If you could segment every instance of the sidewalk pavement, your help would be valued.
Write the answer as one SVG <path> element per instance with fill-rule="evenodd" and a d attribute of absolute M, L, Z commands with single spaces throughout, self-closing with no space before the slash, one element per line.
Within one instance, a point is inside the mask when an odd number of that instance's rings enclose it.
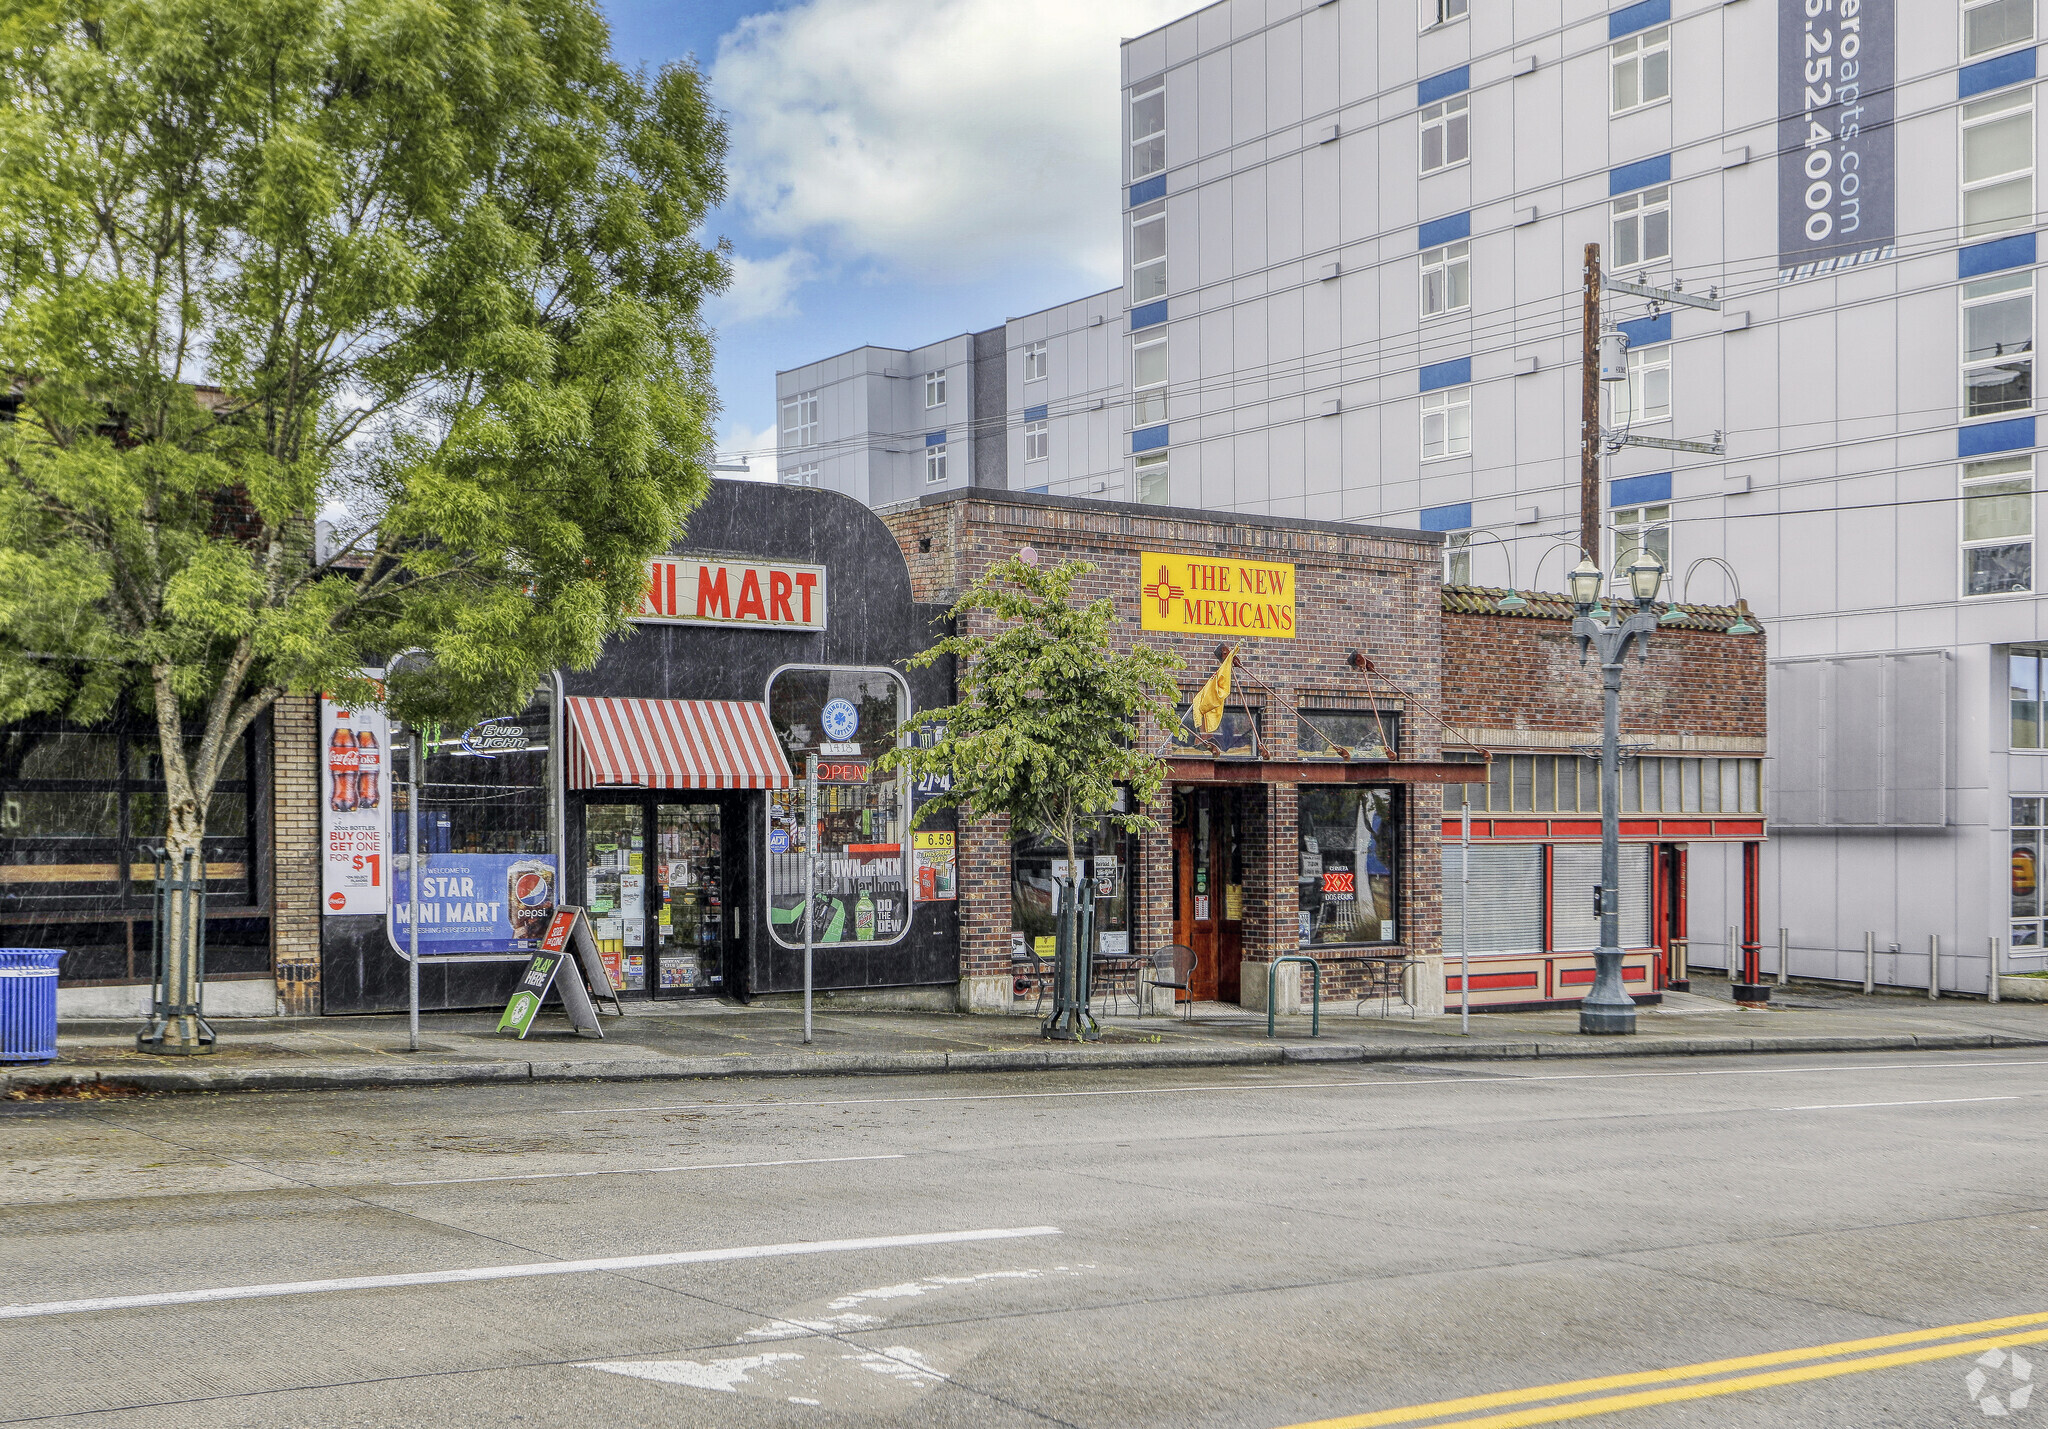
<path fill-rule="evenodd" d="M 211 1056 L 169 1059 L 136 1051 L 132 1022 L 80 1022 L 60 1028 L 58 1062 L 0 1070 L 0 1093 L 14 1098 L 134 1091 L 212 1091 L 582 1080 L 618 1081 L 771 1076 L 1595 1057 L 1891 1051 L 2048 1046 L 2048 1003 L 2003 1003 L 1854 992 L 1816 985 L 1775 988 L 1769 1009 L 1738 1007 L 1723 980 L 1695 975 L 1690 993 L 1668 993 L 1662 1006 L 1642 1008 L 1634 1038 L 1578 1036 L 1576 1011 L 1474 1014 L 1464 1036 L 1455 1009 L 1442 1017 L 1355 1016 L 1349 1003 L 1325 1004 L 1320 1037 L 1311 1038 L 1309 1016 L 1281 1016 L 1276 1039 L 1266 1039 L 1264 1015 L 1225 1004 L 1200 1004 L 1193 1019 L 1104 1015 L 1102 1041 L 1083 1045 L 1044 1042 L 1026 1003 L 1010 1017 L 843 1010 L 820 998 L 811 1046 L 801 1044 L 801 1008 L 782 1002 L 747 1007 L 708 1001 L 629 1005 L 626 1017 L 604 1017 L 604 1040 L 578 1037 L 552 1004 L 525 1041 L 495 1035 L 495 1013 L 423 1015 L 420 1052 L 408 1052 L 404 1016 L 226 1020 Z"/>

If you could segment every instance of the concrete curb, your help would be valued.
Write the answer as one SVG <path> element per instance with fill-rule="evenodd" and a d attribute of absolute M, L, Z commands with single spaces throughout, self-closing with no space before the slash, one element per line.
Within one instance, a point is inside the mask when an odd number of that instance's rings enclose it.
<path fill-rule="evenodd" d="M 1585 1059 L 1764 1054 L 1815 1054 L 2048 1047 L 2048 1039 L 1996 1034 L 1897 1034 L 1893 1035 L 1733 1038 L 1667 1038 L 1563 1043 L 1448 1041 L 1380 1045 L 1289 1041 L 1198 1046 L 1071 1046 L 947 1052 L 817 1053 L 783 1052 L 741 1056 L 641 1057 L 598 1060 L 388 1063 L 239 1068 L 118 1066 L 99 1068 L 36 1066 L 0 1071 L 0 1089 L 102 1084 L 147 1092 L 207 1092 L 365 1089 L 522 1082 L 633 1081 L 922 1074 L 967 1072 L 1263 1066 L 1316 1064 Z"/>

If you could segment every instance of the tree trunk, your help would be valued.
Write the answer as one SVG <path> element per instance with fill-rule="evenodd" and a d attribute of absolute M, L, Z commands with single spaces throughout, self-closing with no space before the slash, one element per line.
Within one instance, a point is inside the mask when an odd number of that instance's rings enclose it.
<path fill-rule="evenodd" d="M 1077 1042 L 1096 1039 L 1101 1034 L 1089 1008 L 1088 964 L 1080 945 L 1080 896 L 1082 881 L 1078 872 L 1074 817 L 1071 808 L 1065 810 L 1058 828 L 1067 857 L 1068 882 L 1056 916 L 1057 993 L 1054 1010 L 1042 1029 L 1047 1038 L 1067 1037 Z M 1060 880 L 1054 879 L 1056 896 L 1061 888 Z"/>
<path fill-rule="evenodd" d="M 155 677 L 159 755 L 165 774 L 167 813 L 163 850 L 166 858 L 157 863 L 151 883 L 157 959 L 151 1021 L 137 1037 L 140 1050 L 170 1055 L 201 1055 L 213 1051 L 214 1034 L 202 1016 L 206 812 L 222 764 L 214 738 L 201 740 L 196 778 L 185 748 L 183 723 L 167 667 L 157 667 Z"/>

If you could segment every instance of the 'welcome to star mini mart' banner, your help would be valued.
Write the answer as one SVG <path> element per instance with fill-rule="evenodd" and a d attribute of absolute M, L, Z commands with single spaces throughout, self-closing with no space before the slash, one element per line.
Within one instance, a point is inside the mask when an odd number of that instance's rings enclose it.
<path fill-rule="evenodd" d="M 1146 552 L 1141 556 L 1141 627 L 1148 631 L 1207 634 L 1257 638 L 1294 638 L 1296 625 L 1295 567 L 1289 563 L 1267 563 L 1187 555 Z"/>

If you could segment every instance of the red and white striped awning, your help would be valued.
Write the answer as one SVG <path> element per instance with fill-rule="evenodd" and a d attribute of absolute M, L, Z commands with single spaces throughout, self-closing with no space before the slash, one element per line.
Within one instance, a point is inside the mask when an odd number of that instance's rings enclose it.
<path fill-rule="evenodd" d="M 792 787 L 794 777 L 774 735 L 765 705 L 758 702 L 568 697 L 570 735 L 569 786 L 576 788 L 638 787 L 668 789 L 783 789 Z"/>

